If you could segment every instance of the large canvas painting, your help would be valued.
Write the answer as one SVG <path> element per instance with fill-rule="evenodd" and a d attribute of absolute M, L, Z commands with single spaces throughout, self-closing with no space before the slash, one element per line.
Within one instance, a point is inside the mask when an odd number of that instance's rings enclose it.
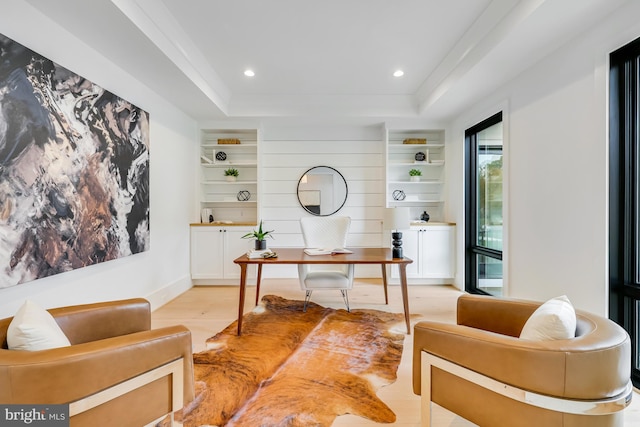
<path fill-rule="evenodd" d="M 0 289 L 6 287 L 145 251 L 149 248 L 149 119 L 147 112 L 80 76 L 0 34 Z"/>

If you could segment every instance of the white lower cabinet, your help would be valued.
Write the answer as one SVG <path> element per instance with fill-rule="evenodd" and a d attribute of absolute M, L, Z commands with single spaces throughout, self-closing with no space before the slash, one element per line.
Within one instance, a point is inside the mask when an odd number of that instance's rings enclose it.
<path fill-rule="evenodd" d="M 252 248 L 253 240 L 240 238 L 244 235 L 252 231 L 253 227 L 235 226 L 230 227 L 202 226 L 191 226 L 190 239 L 190 262 L 191 278 L 195 280 L 200 279 L 240 279 L 240 268 L 232 261 Z M 254 269 L 248 269 L 251 274 Z"/>
<path fill-rule="evenodd" d="M 403 252 L 405 257 L 411 258 L 414 262 L 407 266 L 407 279 L 451 279 L 455 276 L 455 224 L 433 224 L 429 225 L 414 226 L 406 230 L 402 230 Z M 392 278 L 398 278 L 398 269 L 392 269 Z"/>

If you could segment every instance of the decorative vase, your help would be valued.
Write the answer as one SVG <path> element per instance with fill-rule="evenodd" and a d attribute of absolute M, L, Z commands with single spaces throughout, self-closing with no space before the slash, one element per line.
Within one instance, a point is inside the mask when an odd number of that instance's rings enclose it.
<path fill-rule="evenodd" d="M 210 223 L 214 222 L 213 213 L 211 208 L 204 208 L 203 210 L 202 208 L 201 218 L 201 222 L 204 223 Z"/>
<path fill-rule="evenodd" d="M 226 176 L 226 181 L 231 182 L 235 182 L 237 179 L 237 177 L 235 176 Z"/>
<path fill-rule="evenodd" d="M 420 176 L 410 176 L 410 181 L 413 182 L 419 182 L 420 180 Z"/>
<path fill-rule="evenodd" d="M 264 250 L 267 248 L 267 244 L 266 240 L 255 240 L 255 247 L 254 245 L 255 250 Z"/>
<path fill-rule="evenodd" d="M 429 214 L 425 211 L 421 214 L 420 219 L 423 221 L 428 222 L 430 218 Z"/>
<path fill-rule="evenodd" d="M 392 257 L 395 259 L 399 258 L 403 258 L 402 237 L 402 232 L 395 231 L 397 232 L 391 232 L 392 240 L 392 246 L 393 244 L 392 253 Z"/>

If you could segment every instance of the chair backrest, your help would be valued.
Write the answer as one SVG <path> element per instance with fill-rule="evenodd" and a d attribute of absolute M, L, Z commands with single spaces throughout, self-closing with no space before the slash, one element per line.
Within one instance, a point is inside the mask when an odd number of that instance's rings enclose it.
<path fill-rule="evenodd" d="M 322 248 L 326 249 L 343 248 L 346 246 L 346 242 L 351 220 L 350 217 L 342 216 L 333 216 L 329 217 L 305 217 L 301 218 L 300 223 L 305 247 L 310 248 Z"/>
<path fill-rule="evenodd" d="M 141 298 L 133 298 L 133 299 L 110 301 L 69 306 L 48 309 L 72 345 L 130 334 L 151 329 L 151 313 L 149 301 Z M 0 319 L 0 349 L 8 350 L 7 336 L 8 329 L 13 317 Z"/>

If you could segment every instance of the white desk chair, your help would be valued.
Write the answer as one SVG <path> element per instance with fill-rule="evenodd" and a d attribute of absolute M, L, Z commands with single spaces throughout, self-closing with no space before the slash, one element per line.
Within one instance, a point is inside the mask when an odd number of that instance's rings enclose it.
<path fill-rule="evenodd" d="M 335 264 L 298 264 L 298 271 L 301 289 L 306 292 L 305 298 L 304 311 L 314 289 L 337 289 L 341 291 L 344 301 L 349 312 L 348 290 L 353 288 L 354 264 L 348 264 L 341 265 Z M 306 248 L 323 248 L 329 250 L 337 248 L 345 248 L 347 235 L 351 221 L 349 217 L 331 216 L 333 217 L 304 217 L 300 221 L 304 242 Z"/>

